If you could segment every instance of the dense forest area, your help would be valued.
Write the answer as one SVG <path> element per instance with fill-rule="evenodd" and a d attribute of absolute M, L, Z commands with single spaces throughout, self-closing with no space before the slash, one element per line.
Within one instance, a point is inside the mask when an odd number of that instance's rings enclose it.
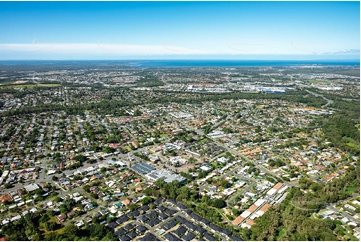
<path fill-rule="evenodd" d="M 354 155 L 360 155 L 360 147 L 359 140 L 360 138 L 359 121 L 355 122 L 352 118 L 347 115 L 347 113 L 341 113 L 333 115 L 329 118 L 325 119 L 323 123 L 323 132 L 325 136 L 326 140 L 330 141 L 333 146 L 345 151 L 349 152 Z"/>
<path fill-rule="evenodd" d="M 155 76 L 149 75 L 147 75 L 140 78 L 136 81 L 137 85 L 137 86 L 142 87 L 153 87 L 162 86 L 165 84 Z"/>

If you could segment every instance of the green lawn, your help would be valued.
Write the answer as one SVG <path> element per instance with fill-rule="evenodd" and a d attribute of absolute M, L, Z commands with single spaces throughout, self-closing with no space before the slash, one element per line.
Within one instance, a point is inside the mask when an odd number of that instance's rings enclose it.
<path fill-rule="evenodd" d="M 203 139 L 198 141 L 199 144 L 202 143 L 206 142 L 208 139 L 206 138 Z"/>
<path fill-rule="evenodd" d="M 350 194 L 353 194 L 355 191 L 355 186 L 349 186 L 346 188 L 346 192 Z"/>

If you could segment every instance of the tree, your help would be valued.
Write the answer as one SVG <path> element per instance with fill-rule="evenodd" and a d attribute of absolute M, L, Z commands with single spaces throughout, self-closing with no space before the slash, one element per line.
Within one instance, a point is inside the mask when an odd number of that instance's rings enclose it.
<path fill-rule="evenodd" d="M 47 231 L 53 231 L 57 229 L 58 228 L 58 224 L 55 222 L 46 222 L 45 225 L 45 227 Z"/>
<path fill-rule="evenodd" d="M 232 212 L 234 216 L 238 216 L 240 214 L 239 210 L 238 210 L 234 208 L 232 208 Z"/>
<path fill-rule="evenodd" d="M 129 205 L 128 206 L 129 210 L 133 211 L 137 209 L 139 207 L 135 204 L 131 204 Z"/>
<path fill-rule="evenodd" d="M 49 217 L 54 216 L 55 212 L 56 211 L 51 210 L 47 210 L 46 213 Z M 57 197 L 53 200 L 55 201 L 55 200 Z"/>
<path fill-rule="evenodd" d="M 141 200 L 141 201 L 143 205 L 145 205 L 151 203 L 153 200 L 151 197 L 147 196 L 145 197 Z"/>
<path fill-rule="evenodd" d="M 88 185 L 86 185 L 83 187 L 84 191 L 88 192 L 89 194 L 90 190 L 90 185 L 86 184 Z"/>
<path fill-rule="evenodd" d="M 31 239 L 34 241 L 42 241 L 43 239 L 44 238 L 42 233 L 41 232 L 37 232 L 31 236 Z"/>
<path fill-rule="evenodd" d="M 188 161 L 190 164 L 194 164 L 197 160 L 193 157 L 190 157 L 188 160 Z"/>
<path fill-rule="evenodd" d="M 221 184 L 220 185 L 225 188 L 228 188 L 230 185 L 228 181 L 226 180 L 222 180 Z"/>
<path fill-rule="evenodd" d="M 45 234 L 45 238 L 43 238 L 47 241 L 57 241 L 59 240 L 58 235 L 58 233 L 54 232 L 50 232 Z"/>
<path fill-rule="evenodd" d="M 162 178 L 157 179 L 154 183 L 154 184 L 160 188 L 163 188 L 164 187 L 166 183 L 164 179 Z"/>
<path fill-rule="evenodd" d="M 115 152 L 115 149 L 110 148 L 112 147 L 106 146 L 104 148 L 103 146 L 102 152 L 107 153 L 111 153 Z"/>
<path fill-rule="evenodd" d="M 104 225 L 98 224 L 94 224 L 94 225 L 90 227 L 90 236 L 96 240 L 99 240 L 104 237 L 105 233 L 106 233 L 106 229 Z"/>
<path fill-rule="evenodd" d="M 190 198 L 191 194 L 190 190 L 186 187 L 185 186 L 181 188 L 180 187 L 179 192 L 178 199 L 183 199 L 188 200 Z"/>
<path fill-rule="evenodd" d="M 67 206 L 65 204 L 61 204 L 59 208 L 60 209 L 60 213 L 63 214 L 67 214 L 65 213 L 69 212 Z"/>
<path fill-rule="evenodd" d="M 87 157 L 82 155 L 78 155 L 74 157 L 74 160 L 79 161 L 81 163 L 85 162 L 87 159 Z"/>
<path fill-rule="evenodd" d="M 102 239 L 102 241 L 116 241 L 117 240 L 116 236 L 115 238 L 111 232 L 108 232 Z"/>
<path fill-rule="evenodd" d="M 62 234 L 63 235 L 68 239 L 70 240 L 74 240 L 74 239 L 76 235 L 78 230 L 76 226 L 74 224 L 70 224 L 66 226 L 65 227 Z"/>
<path fill-rule="evenodd" d="M 142 114 L 142 112 L 138 109 L 134 111 L 134 116 L 141 116 Z"/>
<path fill-rule="evenodd" d="M 13 186 L 11 184 L 7 183 L 3 186 L 7 189 L 10 188 Z"/>
<path fill-rule="evenodd" d="M 216 199 L 215 201 L 214 199 L 213 206 L 217 208 L 222 208 L 226 206 L 226 202 L 222 199 Z"/>
<path fill-rule="evenodd" d="M 39 222 L 43 223 L 44 222 L 48 221 L 50 218 L 48 214 L 46 213 L 44 214 L 40 217 Z"/>
<path fill-rule="evenodd" d="M 212 202 L 211 198 L 207 195 L 206 195 L 204 196 L 203 196 L 201 200 L 203 201 L 201 202 L 203 202 L 210 206 L 212 203 Z"/>

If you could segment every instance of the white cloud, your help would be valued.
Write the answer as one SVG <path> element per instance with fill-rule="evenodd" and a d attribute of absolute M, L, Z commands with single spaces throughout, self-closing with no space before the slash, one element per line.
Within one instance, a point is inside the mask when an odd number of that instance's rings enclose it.
<path fill-rule="evenodd" d="M 305 41 L 303 42 L 289 41 L 279 42 L 246 40 L 234 41 L 229 41 L 217 46 L 208 46 L 199 44 L 199 48 L 197 47 L 188 48 L 176 46 L 171 44 L 167 45 L 161 43 L 157 45 L 143 45 L 121 44 L 97 43 L 35 43 L 35 39 L 32 44 L 0 44 L 0 58 L 6 59 L 51 58 L 90 58 L 94 59 L 101 58 L 110 58 L 149 57 L 176 56 L 194 56 L 227 55 L 231 56 L 236 55 L 250 55 L 254 56 L 261 55 L 311 55 L 315 56 L 324 55 L 336 56 L 343 55 L 347 55 L 352 56 L 361 54 L 359 49 L 351 49 L 340 51 L 332 51 L 332 49 L 338 49 L 331 46 L 324 50 L 320 50 L 314 47 L 316 44 Z"/>
<path fill-rule="evenodd" d="M 99 55 L 97 54 L 105 55 L 120 55 L 124 56 L 131 55 L 171 55 L 175 54 L 180 55 L 188 54 L 186 55 L 199 54 L 208 54 L 208 52 L 201 50 L 197 50 L 180 47 L 171 46 L 153 45 L 138 45 L 116 44 L 99 43 L 95 44 L 89 43 L 80 43 L 76 44 L 72 43 L 53 43 L 49 44 L 43 43 L 35 43 L 33 44 L 0 44 L 0 51 L 23 52 L 48 53 L 46 54 L 86 54 Z"/>
<path fill-rule="evenodd" d="M 360 49 L 349 49 L 345 50 L 339 51 L 334 51 L 323 53 L 326 54 L 335 54 L 333 55 L 341 54 L 360 54 Z"/>

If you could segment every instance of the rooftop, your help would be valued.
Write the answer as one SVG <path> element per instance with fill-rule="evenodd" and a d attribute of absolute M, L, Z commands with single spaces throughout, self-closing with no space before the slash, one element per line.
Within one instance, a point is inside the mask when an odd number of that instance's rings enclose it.
<path fill-rule="evenodd" d="M 239 216 L 231 223 L 236 226 L 243 222 L 244 220 L 244 218 L 240 216 Z"/>
<path fill-rule="evenodd" d="M 183 182 L 187 179 L 179 175 L 172 173 L 169 171 L 162 169 L 160 170 L 154 170 L 147 174 L 146 177 L 147 178 L 153 181 L 155 181 L 159 179 L 164 179 L 165 182 L 169 183 L 175 180 L 178 180 L 179 182 Z"/>
<path fill-rule="evenodd" d="M 26 192 L 31 192 L 36 190 L 40 188 L 39 187 L 38 185 L 34 183 L 35 184 L 30 184 L 23 187 L 28 191 Z"/>

